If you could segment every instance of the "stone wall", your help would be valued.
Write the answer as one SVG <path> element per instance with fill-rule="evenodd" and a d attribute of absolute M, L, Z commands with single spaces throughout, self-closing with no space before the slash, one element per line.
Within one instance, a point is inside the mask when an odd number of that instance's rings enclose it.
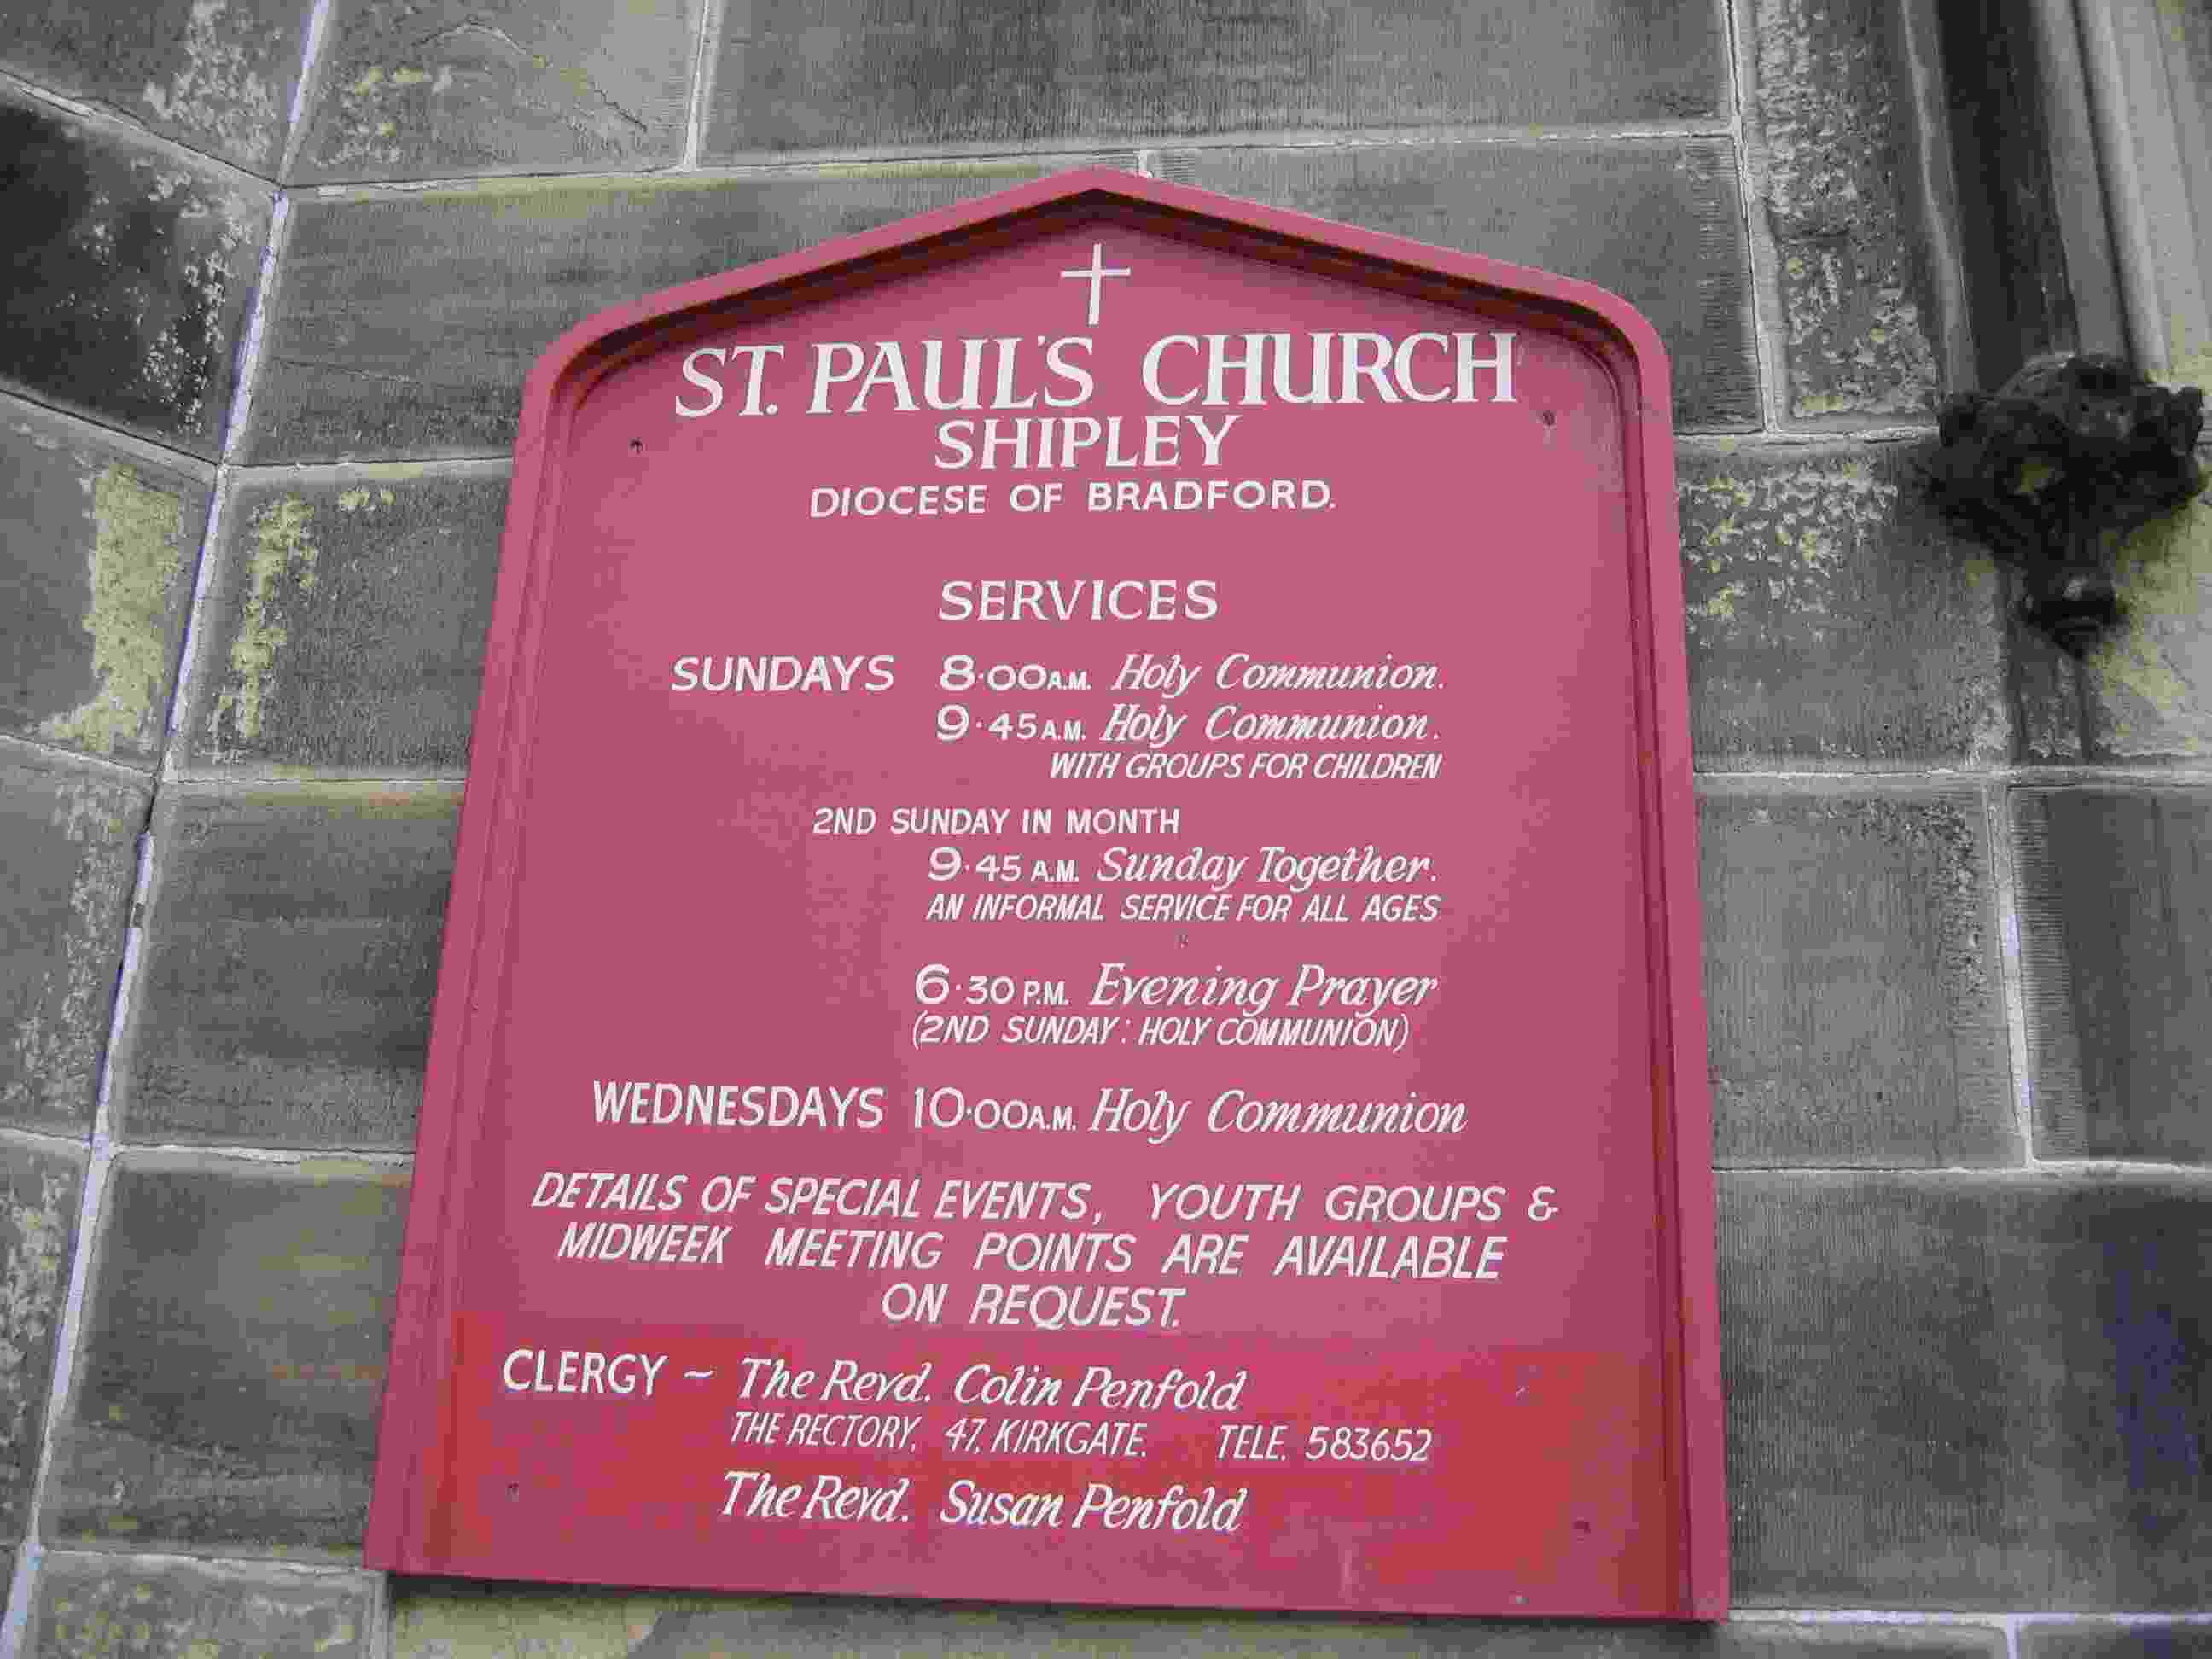
<path fill-rule="evenodd" d="M 2012 626 L 2006 580 L 1917 504 L 1911 467 L 1971 353 L 1948 199 L 2004 180 L 1940 179 L 1942 99 L 1923 0 L 0 0 L 0 187 L 10 270 L 0 347 L 0 1515 L 16 1564 L 0 1650 L 36 1655 L 1409 1654 L 2212 1656 L 2212 506 L 2142 536 L 2126 571 L 2135 625 L 2079 665 Z M 605 305 L 1064 167 L 1100 161 L 1597 281 L 1646 311 L 1673 354 L 1708 950 L 1735 1618 L 1718 1632 L 1001 1609 L 387 1582 L 357 1565 L 441 918 L 522 376 L 557 332 Z"/>

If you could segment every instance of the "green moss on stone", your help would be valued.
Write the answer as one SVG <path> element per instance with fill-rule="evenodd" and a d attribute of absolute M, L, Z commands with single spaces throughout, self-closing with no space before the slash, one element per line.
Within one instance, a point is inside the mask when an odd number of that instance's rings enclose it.
<path fill-rule="evenodd" d="M 2204 710 L 2190 711 L 2190 687 L 2167 654 L 2165 624 L 2202 623 L 2208 586 L 2212 586 L 2212 506 L 2201 500 L 2135 532 L 2121 550 L 2118 586 L 2130 621 L 2126 629 L 2106 638 L 2089 659 L 2089 665 L 2116 713 L 2117 736 L 2124 740 L 2134 736 L 2126 712 L 2130 701 L 2138 702 L 2169 721 L 2179 719 L 2192 728 L 2180 733 L 2180 747 L 2188 754 L 2203 753 L 2212 722 Z"/>
<path fill-rule="evenodd" d="M 698 1601 L 636 1595 L 579 1593 L 502 1593 L 489 1590 L 427 1595 L 403 1602 L 395 1612 L 392 1649 L 396 1659 L 624 1659 L 652 1635 L 661 1617 L 702 1605 Z"/>
<path fill-rule="evenodd" d="M 334 1604 L 311 1586 L 261 1580 L 183 1565 L 149 1566 L 120 1561 L 102 1569 L 81 1558 L 58 1569 L 72 1582 L 73 1594 L 54 1595 L 46 1602 L 39 1635 L 48 1650 L 119 1659 L 150 1659 L 156 1655 L 181 1659 L 222 1659 L 239 1654 L 354 1653 L 360 1648 L 360 1620 L 353 1607 Z"/>
<path fill-rule="evenodd" d="M 302 497 L 289 496 L 255 511 L 243 611 L 229 653 L 230 680 L 219 696 L 210 723 L 210 737 L 220 750 L 225 720 L 235 738 L 252 739 L 260 734 L 262 706 L 288 635 L 275 616 L 277 584 L 289 576 L 301 590 L 312 588 L 318 551 L 308 538 L 313 509 Z"/>
<path fill-rule="evenodd" d="M 1028 180 L 1047 177 L 1054 169 L 1040 162 L 1013 157 L 988 160 L 956 157 L 933 160 L 830 163 L 817 169 L 817 175 L 823 178 L 886 179 L 956 177 L 987 180 Z"/>
<path fill-rule="evenodd" d="M 283 813 L 296 812 L 304 804 L 331 814 L 384 822 L 422 821 L 453 817 L 460 793 L 458 785 L 434 783 L 401 788 L 385 783 L 365 780 L 320 780 L 303 788 L 256 789 L 237 796 L 240 806 Z"/>
<path fill-rule="evenodd" d="M 103 469 L 93 480 L 91 512 L 94 530 L 90 574 L 90 602 L 82 623 L 92 641 L 97 688 L 91 701 L 42 725 L 42 736 L 102 755 L 112 755 L 119 746 L 151 747 L 155 724 L 170 670 L 168 616 L 171 591 L 182 560 L 179 503 L 173 495 L 143 483 L 131 468 L 118 465 Z"/>
<path fill-rule="evenodd" d="M 2135 532 L 2122 546 L 2118 562 L 2118 588 L 2130 620 L 2126 629 L 2104 639 L 2087 662 L 2113 716 L 2113 736 L 2126 747 L 2150 735 L 2136 730 L 2142 710 L 2153 714 L 2166 744 L 2189 756 L 2204 754 L 2212 744 L 2212 708 L 2204 705 L 2212 688 L 2196 686 L 2169 653 L 2195 635 L 2200 640 L 2212 586 L 2212 502 L 2202 496 L 2187 506 Z M 2166 380 L 2171 386 L 2212 386 L 2212 350 L 2179 358 Z"/>
<path fill-rule="evenodd" d="M 386 1201 L 378 1195 L 377 1188 L 402 1188 L 410 1184 L 410 1176 L 406 1170 L 349 1158 L 333 1157 L 305 1158 L 297 1168 L 301 1175 L 319 1186 L 334 1182 L 344 1183 L 350 1189 L 341 1198 L 341 1212 L 354 1216 L 372 1216 L 381 1212 Z"/>

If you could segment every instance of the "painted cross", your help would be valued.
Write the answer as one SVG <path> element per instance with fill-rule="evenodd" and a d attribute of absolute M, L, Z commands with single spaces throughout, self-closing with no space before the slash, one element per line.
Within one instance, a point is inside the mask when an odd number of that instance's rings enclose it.
<path fill-rule="evenodd" d="M 1076 278 L 1085 279 L 1091 283 L 1086 326 L 1097 327 L 1100 321 L 1101 289 L 1103 280 L 1109 277 L 1126 277 L 1133 275 L 1130 268 L 1108 268 L 1103 265 L 1103 244 L 1094 242 L 1092 260 L 1089 267 L 1066 270 L 1060 273 L 1061 279 Z"/>

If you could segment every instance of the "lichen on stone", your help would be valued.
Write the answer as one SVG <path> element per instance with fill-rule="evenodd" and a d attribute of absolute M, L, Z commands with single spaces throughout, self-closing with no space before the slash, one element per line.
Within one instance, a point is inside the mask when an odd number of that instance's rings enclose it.
<path fill-rule="evenodd" d="M 495 24 L 471 17 L 424 35 L 410 28 L 404 50 L 411 62 L 369 64 L 343 85 L 315 146 L 316 160 L 325 167 L 397 168 L 435 155 L 453 172 L 488 165 L 501 169 L 557 155 L 580 155 L 610 161 L 628 156 L 655 136 L 650 123 L 610 95 L 583 63 L 560 64 L 552 53 L 520 40 Z M 605 56 L 594 29 L 574 44 L 604 67 Z M 383 43 L 367 25 L 357 31 L 353 53 L 375 50 Z M 548 143 L 554 132 L 565 131 L 568 143 Z M 561 20 L 550 20 L 556 37 L 562 33 Z"/>
<path fill-rule="evenodd" d="M 258 73 L 255 42 L 228 33 L 221 26 L 228 9 L 227 0 L 193 0 L 181 46 L 181 62 L 165 88 L 149 82 L 141 96 L 157 118 L 209 140 L 224 154 L 250 167 L 266 167 L 280 132 L 278 88 Z"/>
<path fill-rule="evenodd" d="M 210 242 L 195 257 L 180 258 L 175 267 L 179 286 L 173 299 L 173 313 L 147 340 L 137 365 L 137 378 L 149 396 L 186 422 L 197 422 L 207 405 L 207 394 L 217 383 L 220 367 L 208 349 L 209 343 L 222 340 L 232 297 L 234 254 L 250 238 L 240 222 L 254 215 L 243 196 L 227 198 L 195 195 L 184 199 L 177 210 L 178 221 L 215 220 L 219 223 Z"/>
<path fill-rule="evenodd" d="M 252 516 L 241 616 L 228 655 L 230 678 L 217 699 L 210 722 L 210 739 L 220 753 L 223 749 L 224 726 L 235 739 L 251 740 L 260 734 L 263 705 L 288 636 L 280 617 L 279 586 L 288 581 L 301 590 L 312 589 L 319 551 L 309 538 L 314 510 L 306 500 L 295 495 L 258 507 Z"/>
<path fill-rule="evenodd" d="M 1790 413 L 1798 417 L 1923 414 L 1932 407 L 1938 382 L 1935 357 L 1912 292 L 1910 246 L 1891 155 L 1897 123 L 1892 88 L 1899 79 L 1859 9 L 1822 6 L 1810 0 L 1758 0 L 1757 16 L 1758 178 L 1779 252 Z"/>
<path fill-rule="evenodd" d="M 1685 514 L 1690 585 L 1688 615 L 1692 637 L 1735 625 L 1751 592 L 1764 593 L 1765 611 L 1789 614 L 1809 624 L 1815 638 L 1824 632 L 1838 586 L 1862 538 L 1879 532 L 1896 512 L 1899 486 L 1876 476 L 1863 459 L 1851 459 L 1760 469 L 1741 477 L 1725 473 L 1683 480 L 1677 491 Z"/>
<path fill-rule="evenodd" d="M 605 1591 L 538 1590 L 496 1586 L 470 1589 L 454 1586 L 401 1600 L 395 1610 L 392 1645 L 395 1659 L 625 1659 L 654 1635 L 662 1620 L 706 1608 L 703 1599 Z"/>
<path fill-rule="evenodd" d="M 241 1654 L 354 1653 L 362 1636 L 358 1613 L 319 1583 L 259 1583 L 242 1573 L 185 1564 L 151 1565 L 110 1561 L 99 1565 L 81 1558 L 62 1569 L 73 1593 L 52 1596 L 38 1635 L 72 1655 L 178 1656 L 179 1659 L 225 1659 Z"/>
<path fill-rule="evenodd" d="M 2126 628 L 2107 635 L 2085 660 L 2112 722 L 2111 739 L 2125 750 L 2150 745 L 2192 757 L 2212 751 L 2212 642 L 2204 624 L 2212 613 L 2212 501 L 2201 498 L 2136 531 L 2120 548 L 2116 583 L 2127 618 Z M 2179 366 L 2185 374 L 2212 380 L 2212 358 L 2202 363 Z"/>
<path fill-rule="evenodd" d="M 173 495 L 143 482 L 131 467 L 118 464 L 105 468 L 90 481 L 90 514 L 94 526 L 89 603 L 82 625 L 91 639 L 95 690 L 89 702 L 45 721 L 40 736 L 94 753 L 111 757 L 120 749 L 143 753 L 153 746 L 170 672 L 172 588 L 182 563 L 183 532 L 180 502 Z"/>
<path fill-rule="evenodd" d="M 27 1200 L 11 1187 L 0 1192 L 9 1241 L 0 1261 L 0 1455 L 18 1460 L 31 1456 L 38 1383 L 60 1297 L 63 1269 L 68 1256 L 75 1209 L 74 1182 L 51 1169 L 39 1175 L 37 1198 Z"/>
<path fill-rule="evenodd" d="M 92 1097 L 107 1023 L 108 1004 L 123 949 L 114 921 L 125 900 L 131 874 L 129 864 L 100 855 L 102 843 L 111 844 L 130 833 L 115 811 L 116 796 L 89 784 L 65 786 L 58 807 L 64 832 L 79 854 L 71 882 L 62 957 L 16 1018 L 13 1035 L 10 1074 L 0 1086 L 0 1103 L 10 1115 L 46 1121 L 82 1121 Z"/>

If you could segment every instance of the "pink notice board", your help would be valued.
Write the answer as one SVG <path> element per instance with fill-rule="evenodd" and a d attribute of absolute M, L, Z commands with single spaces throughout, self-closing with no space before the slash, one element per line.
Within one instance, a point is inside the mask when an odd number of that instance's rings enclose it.
<path fill-rule="evenodd" d="M 1666 358 L 1642 317 L 1589 285 L 1117 173 L 1086 170 L 683 287 L 592 319 L 551 349 L 528 382 L 447 927 L 367 1558 L 409 1572 L 648 1585 L 1131 1605 L 1711 1619 L 1726 1612 L 1727 1576 L 1695 854 Z"/>

